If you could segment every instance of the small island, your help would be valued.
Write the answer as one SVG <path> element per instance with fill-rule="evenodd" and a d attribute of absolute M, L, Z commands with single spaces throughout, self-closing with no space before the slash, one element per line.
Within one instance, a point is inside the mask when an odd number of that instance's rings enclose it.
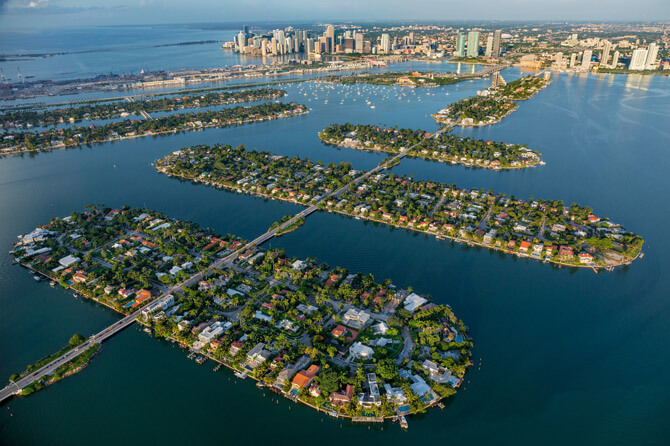
<path fill-rule="evenodd" d="M 46 151 L 58 148 L 75 147 L 81 145 L 172 133 L 217 128 L 298 116 L 308 113 L 309 109 L 302 104 L 276 102 L 278 103 L 267 103 L 191 113 L 178 114 L 151 119 L 137 120 L 126 120 L 97 126 L 54 128 L 38 132 L 4 132 L 0 141 L 0 155 L 5 155 L 36 151 Z"/>
<path fill-rule="evenodd" d="M 495 124 L 514 111 L 519 105 L 514 101 L 526 100 L 544 88 L 551 82 L 549 78 L 537 76 L 526 76 L 508 83 L 500 82 L 500 74 L 494 74 L 494 83 L 499 84 L 483 91 L 478 92 L 477 96 L 469 97 L 451 104 L 432 116 L 437 122 L 449 126 L 477 127 Z"/>
<path fill-rule="evenodd" d="M 0 127 L 20 129 L 28 129 L 35 126 L 46 127 L 66 123 L 73 123 L 85 120 L 94 120 L 111 119 L 119 117 L 125 118 L 131 115 L 140 116 L 147 113 L 173 111 L 187 109 L 226 105 L 247 102 L 280 98 L 287 94 L 284 90 L 266 88 L 231 91 L 213 92 L 202 94 L 188 94 L 140 100 L 129 98 L 127 102 L 99 103 L 87 104 L 75 107 L 61 108 L 52 108 L 40 111 L 33 109 L 9 111 L 0 114 Z"/>
<path fill-rule="evenodd" d="M 481 77 L 478 73 L 445 73 L 409 71 L 407 72 L 360 73 L 358 74 L 324 77 L 321 81 L 326 82 L 348 84 L 356 84 L 361 83 L 366 84 L 392 86 L 411 87 L 415 88 L 422 87 L 435 87 L 447 85 Z"/>
<path fill-rule="evenodd" d="M 138 321 L 157 336 L 180 344 L 200 364 L 209 359 L 233 370 L 238 378 L 252 377 L 260 386 L 334 416 L 374 422 L 419 413 L 456 393 L 471 362 L 471 343 L 465 324 L 456 317 L 449 306 L 432 302 L 431 297 L 394 286 L 389 279 L 379 283 L 370 274 L 354 273 L 310 259 L 289 258 L 282 249 L 244 248 L 238 237 L 217 235 L 194 224 L 174 219 L 155 211 L 127 208 L 116 209 L 91 207 L 87 210 L 56 219 L 21 237 L 14 251 L 15 258 L 23 265 L 125 314 L 128 308 L 142 307 Z M 214 269 L 200 269 L 216 258 L 222 258 L 239 248 L 236 258 Z M 53 355 L 28 368 L 23 375 L 48 362 Z M 190 278 L 177 287 L 168 288 L 165 284 Z M 82 365 L 91 357 L 86 353 L 74 365 Z M 81 344 L 81 337 L 73 338 L 69 349 Z M 156 289 L 164 293 L 155 299 Z"/>
<path fill-rule="evenodd" d="M 33 382 L 21 391 L 21 396 L 27 396 L 78 372 L 84 369 L 98 352 L 100 348 L 100 344 L 96 343 L 85 351 L 64 364 L 58 367 L 47 376 Z M 75 334 L 70 339 L 68 345 L 54 354 L 44 357 L 35 363 L 30 365 L 22 372 L 11 375 L 9 381 L 12 383 L 26 377 L 58 358 L 77 348 L 87 340 L 81 334 Z"/>
<path fill-rule="evenodd" d="M 567 207 L 561 200 L 523 199 L 489 190 L 464 189 L 452 184 L 416 180 L 386 172 L 380 172 L 344 191 L 337 199 L 328 199 L 320 204 L 320 209 L 432 235 L 439 239 L 447 239 L 483 247 L 517 256 L 566 266 L 591 268 L 595 271 L 629 264 L 642 254 L 643 239 L 617 223 L 596 215 L 591 208 L 573 203 Z M 200 146 L 181 149 L 157 161 L 156 170 L 167 175 L 237 192 L 286 201 L 307 206 L 320 202 L 321 198 L 363 174 L 351 168 L 349 163 L 324 165 L 318 162 L 274 155 L 267 152 L 248 151 L 241 147 L 217 146 Z"/>
<path fill-rule="evenodd" d="M 355 125 L 347 123 L 343 124 L 331 124 L 319 133 L 319 138 L 327 144 L 361 150 L 371 150 L 397 154 L 405 151 L 408 156 L 455 164 L 498 170 L 523 168 L 545 163 L 540 160 L 540 153 L 523 145 L 474 139 L 470 137 L 461 137 L 443 132 L 433 137 L 426 137 L 429 133 L 422 130 L 387 128 L 370 125 Z"/>

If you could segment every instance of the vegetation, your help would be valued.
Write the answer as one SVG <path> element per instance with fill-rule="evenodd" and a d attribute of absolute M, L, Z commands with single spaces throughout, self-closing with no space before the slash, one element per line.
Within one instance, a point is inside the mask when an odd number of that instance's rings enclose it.
<path fill-rule="evenodd" d="M 17 147 L 29 150 L 41 150 L 59 147 L 69 147 L 130 137 L 153 135 L 164 133 L 222 127 L 252 122 L 257 122 L 294 116 L 306 113 L 308 109 L 303 105 L 292 103 L 265 103 L 251 106 L 241 106 L 214 111 L 206 111 L 166 116 L 150 120 L 127 120 L 105 124 L 100 126 L 74 127 L 52 129 L 41 132 L 5 132 L 0 143 L 0 148 L 7 147 Z"/>
<path fill-rule="evenodd" d="M 263 88 L 259 89 L 228 91 L 155 98 L 128 102 L 120 102 L 105 104 L 92 104 L 60 109 L 50 109 L 41 111 L 31 110 L 24 110 L 8 111 L 0 115 L 0 125 L 6 128 L 10 127 L 37 126 L 49 126 L 65 122 L 77 122 L 89 119 L 108 119 L 133 115 L 139 115 L 143 111 L 148 113 L 231 104 L 277 98 L 286 95 L 285 91 L 276 89 Z"/>
<path fill-rule="evenodd" d="M 363 150 L 374 150 L 392 153 L 398 153 L 405 151 L 411 156 L 441 161 L 494 169 L 503 169 L 529 167 L 540 163 L 539 152 L 529 149 L 524 145 L 473 139 L 469 137 L 464 138 L 452 134 L 442 133 L 435 137 L 421 130 L 390 128 L 368 125 L 347 124 L 332 124 L 319 133 L 321 140 L 329 144 L 345 147 L 350 147 Z"/>

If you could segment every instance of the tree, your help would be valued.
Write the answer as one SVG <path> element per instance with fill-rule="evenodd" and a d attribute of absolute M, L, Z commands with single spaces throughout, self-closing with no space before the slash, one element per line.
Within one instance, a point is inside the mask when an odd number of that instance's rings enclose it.
<path fill-rule="evenodd" d="M 340 389 L 340 379 L 339 374 L 335 371 L 331 370 L 322 372 L 319 376 L 319 383 L 321 391 L 325 393 L 329 394 L 336 391 Z"/>
<path fill-rule="evenodd" d="M 394 379 L 397 375 L 397 367 L 394 361 L 387 359 L 383 359 L 378 362 L 377 368 L 377 372 L 382 378 L 386 380 L 390 380 Z"/>
<path fill-rule="evenodd" d="M 68 344 L 72 347 L 76 347 L 80 345 L 85 342 L 85 338 L 82 335 L 78 334 L 74 334 L 70 339 Z"/>

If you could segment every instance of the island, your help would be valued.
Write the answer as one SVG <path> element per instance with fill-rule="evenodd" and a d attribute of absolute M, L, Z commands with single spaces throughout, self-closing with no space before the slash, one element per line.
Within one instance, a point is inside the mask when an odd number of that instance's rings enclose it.
<path fill-rule="evenodd" d="M 57 382 L 82 370 L 88 365 L 90 361 L 98 352 L 100 348 L 100 344 L 96 343 L 77 356 L 66 363 L 56 368 L 46 377 L 36 380 L 26 387 L 22 389 L 21 395 L 26 396 Z M 70 339 L 67 346 L 63 348 L 54 354 L 44 357 L 35 363 L 30 365 L 22 372 L 11 375 L 9 379 L 10 383 L 13 383 L 28 376 L 39 369 L 56 359 L 70 352 L 79 348 L 86 340 L 81 334 L 75 334 Z"/>
<path fill-rule="evenodd" d="M 344 124 L 331 124 L 319 133 L 319 138 L 326 144 L 363 150 L 379 151 L 397 154 L 405 151 L 408 156 L 455 164 L 459 164 L 496 170 L 525 168 L 544 163 L 540 159 L 540 153 L 523 145 L 474 139 L 470 137 L 461 137 L 446 133 L 441 133 L 431 138 L 426 138 L 427 132 L 419 130 L 391 128 L 369 125 L 355 125 L 347 123 Z"/>
<path fill-rule="evenodd" d="M 130 115 L 144 116 L 148 113 L 169 111 L 225 105 L 278 98 L 287 95 L 284 90 L 265 88 L 259 89 L 249 89 L 233 91 L 211 92 L 204 94 L 193 94 L 138 100 L 128 97 L 127 102 L 99 103 L 87 104 L 75 107 L 61 108 L 52 108 L 40 111 L 33 109 L 21 109 L 0 114 L 0 126 L 6 128 L 30 128 L 35 126 L 46 127 L 68 122 L 73 123 L 84 120 L 124 118 Z"/>
<path fill-rule="evenodd" d="M 336 76 L 331 76 L 320 79 L 319 82 L 324 82 L 348 84 L 356 84 L 360 83 L 376 85 L 411 87 L 435 87 L 447 85 L 481 77 L 479 73 L 445 73 L 408 71 L 409 72 L 398 72 L 364 73 Z"/>
<path fill-rule="evenodd" d="M 517 101 L 528 99 L 548 85 L 551 81 L 548 77 L 534 76 L 526 76 L 510 82 L 506 84 L 500 75 L 495 73 L 492 88 L 478 92 L 477 96 L 470 97 L 453 103 L 433 115 L 434 119 L 439 123 L 451 126 L 476 127 L 489 125 L 497 123 L 514 111 L 518 106 Z"/>
<path fill-rule="evenodd" d="M 96 126 L 56 128 L 37 132 L 4 132 L 0 141 L 0 155 L 4 155 L 35 151 L 47 151 L 53 149 L 141 137 L 238 125 L 255 122 L 260 122 L 303 115 L 309 112 L 308 108 L 302 104 L 276 102 L 278 103 L 267 103 L 191 113 L 178 114 L 151 119 L 139 120 L 127 120 Z"/>
<path fill-rule="evenodd" d="M 642 254 L 643 239 L 617 223 L 596 215 L 591 207 L 576 204 L 566 205 L 561 200 L 523 199 L 490 190 L 466 189 L 449 184 L 411 178 L 381 171 L 347 189 L 336 199 L 320 200 L 335 190 L 364 174 L 351 168 L 350 163 L 324 165 L 319 162 L 275 155 L 266 152 L 248 151 L 242 146 L 215 145 L 184 148 L 156 161 L 156 169 L 163 174 L 237 192 L 309 206 L 319 203 L 320 209 L 423 233 L 442 239 L 449 239 L 522 257 L 566 266 L 591 268 L 596 271 L 629 264 Z"/>
<path fill-rule="evenodd" d="M 13 254 L 20 264 L 125 314 L 127 308 L 142 305 L 138 321 L 156 336 L 179 344 L 200 364 L 209 359 L 232 370 L 240 378 L 252 377 L 260 386 L 335 417 L 350 418 L 354 421 L 379 421 L 419 413 L 456 393 L 471 362 L 472 343 L 465 326 L 448 305 L 434 303 L 430 296 L 394 286 L 389 279 L 378 283 L 371 274 L 353 273 L 341 267 L 290 257 L 283 250 L 244 246 L 235 235 L 222 236 L 155 211 L 125 207 L 117 209 L 93 207 L 52 221 L 19 238 Z M 213 269 L 200 269 L 216 258 L 223 259 L 237 247 L 239 255 Z M 187 277 L 192 278 L 177 288 L 164 285 Z"/>

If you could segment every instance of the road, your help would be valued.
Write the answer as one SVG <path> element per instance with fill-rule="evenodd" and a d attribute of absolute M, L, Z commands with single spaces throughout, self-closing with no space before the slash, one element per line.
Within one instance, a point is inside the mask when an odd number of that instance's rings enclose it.
<path fill-rule="evenodd" d="M 95 343 L 101 343 L 134 323 L 143 310 L 155 301 L 199 282 L 208 276 L 211 272 L 235 261 L 241 253 L 262 244 L 276 235 L 280 231 L 293 224 L 297 220 L 308 216 L 317 210 L 321 204 L 334 197 L 338 197 L 345 191 L 351 187 L 359 184 L 372 175 L 393 166 L 398 161 L 405 157 L 408 152 L 423 142 L 421 141 L 402 152 L 384 161 L 373 169 L 362 174 L 353 180 L 327 195 L 314 204 L 296 214 L 290 219 L 277 227 L 270 230 L 246 244 L 234 252 L 218 260 L 207 268 L 191 276 L 183 282 L 172 286 L 143 306 L 98 333 L 91 336 L 83 344 L 59 357 L 32 374 L 14 383 L 11 383 L 0 391 L 0 402 L 1 402 L 22 390 L 33 382 L 51 374 L 59 367 L 83 353 Z M 443 127 L 439 131 L 424 138 L 425 139 L 432 137 L 436 138 L 449 128 Z"/>

